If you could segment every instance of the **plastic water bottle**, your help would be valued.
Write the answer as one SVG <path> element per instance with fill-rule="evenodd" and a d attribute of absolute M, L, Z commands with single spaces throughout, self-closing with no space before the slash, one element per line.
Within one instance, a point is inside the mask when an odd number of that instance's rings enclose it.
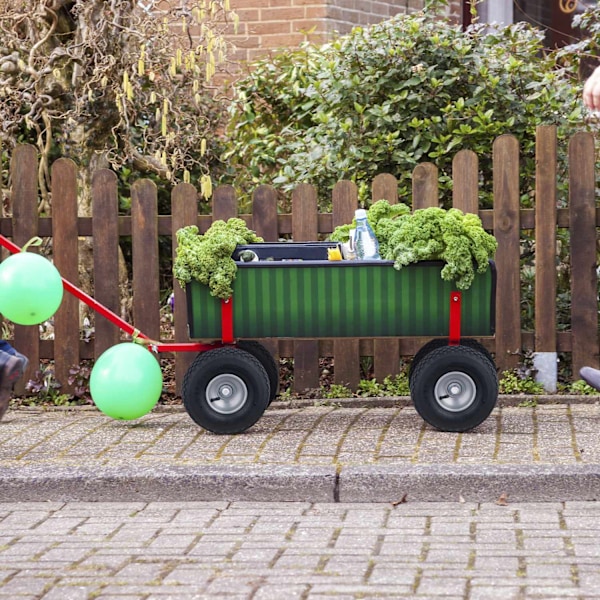
<path fill-rule="evenodd" d="M 367 219 L 367 212 L 363 209 L 357 209 L 355 213 L 356 225 L 354 244 L 356 251 L 357 258 L 360 260 L 378 260 L 381 258 L 379 252 L 379 243 Z"/>

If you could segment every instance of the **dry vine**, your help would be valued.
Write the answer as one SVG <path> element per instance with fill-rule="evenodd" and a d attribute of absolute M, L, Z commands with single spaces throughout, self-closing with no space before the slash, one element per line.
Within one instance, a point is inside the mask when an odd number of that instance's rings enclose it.
<path fill-rule="evenodd" d="M 26 142 L 36 144 L 40 154 L 39 182 L 42 200 L 40 210 L 49 211 L 49 162 L 58 155 L 73 157 L 85 168 L 99 155 L 117 170 L 122 167 L 154 173 L 169 181 L 189 180 L 192 175 L 200 180 L 203 195 L 210 196 L 209 166 L 215 130 L 220 126 L 219 99 L 215 97 L 212 78 L 219 69 L 225 69 L 227 50 L 223 35 L 227 28 L 235 28 L 237 18 L 224 0 L 0 0 L 0 142 L 5 158 L 17 143 Z"/>

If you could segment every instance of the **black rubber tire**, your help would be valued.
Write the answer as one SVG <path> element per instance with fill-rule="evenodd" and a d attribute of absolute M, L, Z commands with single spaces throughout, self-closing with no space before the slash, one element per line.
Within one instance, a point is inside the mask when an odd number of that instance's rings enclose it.
<path fill-rule="evenodd" d="M 269 405 L 276 398 L 279 392 L 279 386 L 280 382 L 279 373 L 279 368 L 272 354 L 261 344 L 253 340 L 238 340 L 237 347 L 251 354 L 261 362 L 266 372 L 269 379 L 270 389 Z"/>
<path fill-rule="evenodd" d="M 270 391 L 269 379 L 263 366 L 258 359 L 246 351 L 232 347 L 223 347 L 199 354 L 185 374 L 182 386 L 182 395 L 184 407 L 192 419 L 203 428 L 216 434 L 235 434 L 245 431 L 259 420 L 269 403 Z"/>
<path fill-rule="evenodd" d="M 432 340 L 431 340 L 419 349 L 414 355 L 410 366 L 408 375 L 409 379 L 409 387 L 412 380 L 413 374 L 419 362 L 430 352 L 440 347 L 448 345 L 448 338 L 437 338 Z"/>
<path fill-rule="evenodd" d="M 408 377 L 409 377 L 409 386 L 412 379 L 412 375 L 418 363 L 423 357 L 434 349 L 448 345 L 448 338 L 437 338 L 430 341 L 420 348 L 414 356 L 410 366 Z M 495 363 L 491 354 L 482 344 L 475 340 L 470 338 L 460 338 L 460 345 L 471 347 L 479 351 L 487 357 L 491 364 L 495 367 Z"/>
<path fill-rule="evenodd" d="M 427 423 L 441 430 L 451 432 L 462 432 L 470 430 L 485 421 L 495 407 L 498 397 L 498 378 L 495 366 L 484 353 L 477 349 L 466 345 L 450 346 L 446 345 L 429 351 L 416 365 L 411 382 L 411 396 L 416 410 Z"/>

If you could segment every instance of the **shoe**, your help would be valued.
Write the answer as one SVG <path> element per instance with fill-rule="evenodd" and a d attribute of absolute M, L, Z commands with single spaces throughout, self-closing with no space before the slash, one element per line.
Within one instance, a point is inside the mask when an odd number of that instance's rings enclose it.
<path fill-rule="evenodd" d="M 23 361 L 22 366 L 22 372 L 23 372 L 27 369 L 29 362 L 29 360 L 26 356 L 15 350 L 15 356 L 19 358 L 19 359 Z"/>
<path fill-rule="evenodd" d="M 600 370 L 598 370 L 587 366 L 580 369 L 580 375 L 583 380 L 589 385 L 597 390 L 600 390 Z"/>
<path fill-rule="evenodd" d="M 0 389 L 8 388 L 10 391 L 22 375 L 25 367 L 28 361 L 22 354 L 21 357 L 14 355 L 7 355 L 7 357 L 0 369 Z"/>

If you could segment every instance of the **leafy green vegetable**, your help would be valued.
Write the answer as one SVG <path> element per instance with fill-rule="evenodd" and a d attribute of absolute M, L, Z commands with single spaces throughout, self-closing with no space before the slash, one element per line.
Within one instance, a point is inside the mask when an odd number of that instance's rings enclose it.
<path fill-rule="evenodd" d="M 468 289 L 474 279 L 475 271 L 482 273 L 488 268 L 488 260 L 494 256 L 497 246 L 495 238 L 484 230 L 478 216 L 473 214 L 465 214 L 454 208 L 447 210 L 435 207 L 418 210 L 398 222 L 398 227 L 389 240 L 386 258 L 395 261 L 395 267 L 399 269 L 405 265 L 422 260 L 442 259 L 446 263 L 441 272 L 443 280 L 454 281 L 458 289 Z"/>
<path fill-rule="evenodd" d="M 496 238 L 484 230 L 481 221 L 477 215 L 463 212 L 454 208 L 447 210 L 435 207 L 416 210 L 412 214 L 404 204 L 392 205 L 381 199 L 366 213 L 380 244 L 380 253 L 383 259 L 395 261 L 394 268 L 399 269 L 409 264 L 426 260 L 442 260 L 446 263 L 441 272 L 442 279 L 454 282 L 459 289 L 468 289 L 473 281 L 476 271 L 482 273 L 487 269 L 489 259 L 493 258 L 497 247 Z M 347 241 L 348 231 L 353 225 L 344 225 L 335 229 L 331 236 L 334 241 Z"/>
<path fill-rule="evenodd" d="M 233 292 L 232 286 L 237 272 L 237 267 L 232 255 L 237 245 L 259 242 L 264 240 L 248 229 L 244 221 L 238 218 L 231 218 L 227 222 L 220 220 L 214 222 L 204 235 L 200 235 L 197 226 L 189 226 L 179 229 L 176 234 L 178 244 L 173 269 L 174 275 L 182 287 L 194 279 L 205 285 L 209 286 L 211 295 L 224 299 L 230 298 Z"/>

